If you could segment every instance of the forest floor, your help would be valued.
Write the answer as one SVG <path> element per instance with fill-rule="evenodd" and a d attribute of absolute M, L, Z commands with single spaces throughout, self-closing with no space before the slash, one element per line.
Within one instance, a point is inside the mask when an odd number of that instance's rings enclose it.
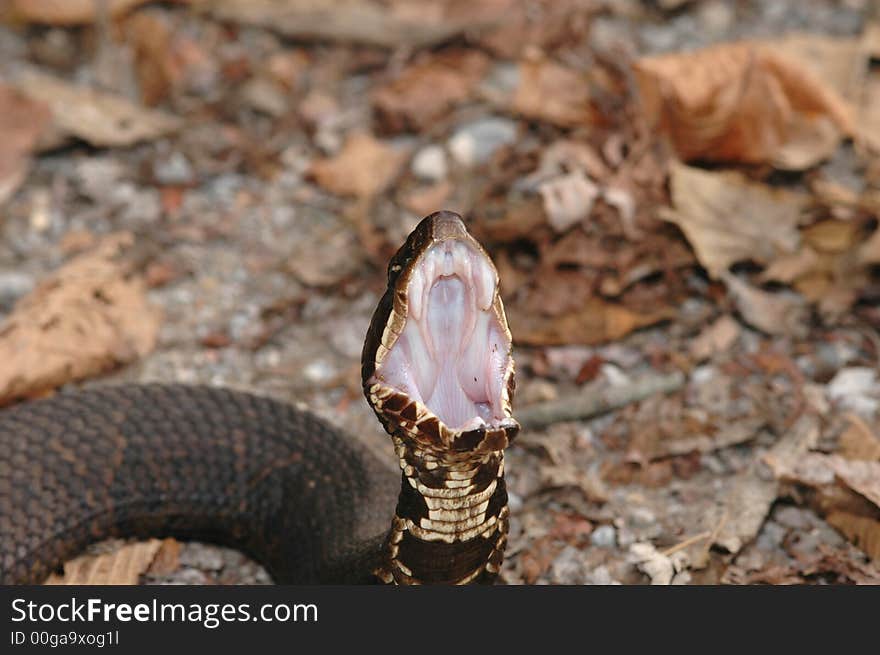
<path fill-rule="evenodd" d="M 39 396 L 62 385 L 142 381 L 204 383 L 253 390 L 304 405 L 366 443 L 394 466 L 390 444 L 361 395 L 359 365 L 363 334 L 384 286 L 386 261 L 422 216 L 442 207 L 459 212 L 496 261 L 514 338 L 518 385 L 514 408 L 530 419 L 507 455 L 512 528 L 502 579 L 506 584 L 725 583 L 880 583 L 880 8 L 867 0 L 467 2 L 347 1 L 327 21 L 310 1 L 119 2 L 119 16 L 96 15 L 90 3 L 70 3 L 72 15 L 57 15 L 57 2 L 10 2 L 0 36 L 0 332 L 0 401 Z M 137 580 L 150 583 L 266 583 L 268 575 L 242 555 L 217 546 L 168 540 L 137 544 L 105 541 L 54 581 Z M 535 418 L 542 403 L 558 401 L 604 411 Z"/>

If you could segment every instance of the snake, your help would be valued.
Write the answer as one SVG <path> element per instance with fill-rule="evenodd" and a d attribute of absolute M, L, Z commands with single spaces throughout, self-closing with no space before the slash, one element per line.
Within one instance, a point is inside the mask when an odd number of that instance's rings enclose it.
<path fill-rule="evenodd" d="M 357 438 L 299 406 L 249 392 L 218 387 L 177 384 L 104 384 L 19 403 L 0 411 L 0 584 L 39 584 L 94 542 L 110 538 L 171 538 L 206 541 L 238 549 L 262 565 L 278 584 L 491 584 L 498 578 L 508 537 L 509 512 L 504 473 L 504 451 L 520 430 L 511 406 L 515 385 L 512 339 L 499 290 L 498 270 L 458 214 L 441 210 L 422 219 L 388 263 L 386 287 L 369 324 L 362 351 L 361 374 L 364 396 L 390 437 L 400 471 Z"/>

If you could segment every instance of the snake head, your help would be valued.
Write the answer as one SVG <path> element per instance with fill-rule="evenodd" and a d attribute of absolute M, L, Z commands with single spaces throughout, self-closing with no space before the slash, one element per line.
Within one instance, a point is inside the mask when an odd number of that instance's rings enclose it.
<path fill-rule="evenodd" d="M 387 288 L 372 318 L 362 357 L 362 377 L 366 398 L 390 435 L 415 441 L 423 448 L 443 452 L 501 451 L 517 433 L 520 425 L 511 417 L 511 404 L 515 383 L 512 340 L 499 291 L 498 272 L 485 250 L 468 232 L 459 214 L 443 211 L 429 215 L 419 223 L 389 263 Z"/>

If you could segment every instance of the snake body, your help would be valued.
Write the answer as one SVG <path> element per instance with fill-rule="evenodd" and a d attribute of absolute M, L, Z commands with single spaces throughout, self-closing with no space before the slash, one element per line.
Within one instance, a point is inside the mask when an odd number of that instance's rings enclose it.
<path fill-rule="evenodd" d="M 507 498 L 503 475 L 503 450 L 519 429 L 508 413 L 514 380 L 506 322 L 496 288 L 490 308 L 495 347 L 509 348 L 486 387 L 502 384 L 499 397 L 480 404 L 481 411 L 499 415 L 459 428 L 446 424 L 414 389 L 392 383 L 391 352 L 408 319 L 408 303 L 415 302 L 411 278 L 429 253 L 457 248 L 474 257 L 487 257 L 456 215 L 443 211 L 425 218 L 389 264 L 389 285 L 370 326 L 362 358 L 365 395 L 392 439 L 401 467 L 400 477 L 355 439 L 313 415 L 276 400 L 225 389 L 179 385 L 120 385 L 66 393 L 0 411 L 0 583 L 39 583 L 92 542 L 112 536 L 198 539 L 236 547 L 260 562 L 278 583 L 464 583 L 493 581 L 501 565 L 507 532 Z M 459 285 L 456 275 L 438 275 L 439 285 Z"/>

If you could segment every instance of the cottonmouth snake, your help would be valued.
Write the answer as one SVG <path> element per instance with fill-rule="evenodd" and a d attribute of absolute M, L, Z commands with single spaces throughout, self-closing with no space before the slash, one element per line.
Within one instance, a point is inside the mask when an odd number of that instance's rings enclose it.
<path fill-rule="evenodd" d="M 391 436 L 401 469 L 400 478 L 354 439 L 311 414 L 271 399 L 224 389 L 178 385 L 119 385 L 59 395 L 0 411 L 0 583 L 38 583 L 91 542 L 111 536 L 168 536 L 206 540 L 239 548 L 264 565 L 276 583 L 462 583 L 494 581 L 502 560 L 507 534 L 507 498 L 503 474 L 503 450 L 519 429 L 509 412 L 514 383 L 511 343 L 493 264 L 456 214 L 438 211 L 419 224 L 388 265 L 388 285 L 372 319 L 362 354 L 362 377 L 366 398 Z"/>

